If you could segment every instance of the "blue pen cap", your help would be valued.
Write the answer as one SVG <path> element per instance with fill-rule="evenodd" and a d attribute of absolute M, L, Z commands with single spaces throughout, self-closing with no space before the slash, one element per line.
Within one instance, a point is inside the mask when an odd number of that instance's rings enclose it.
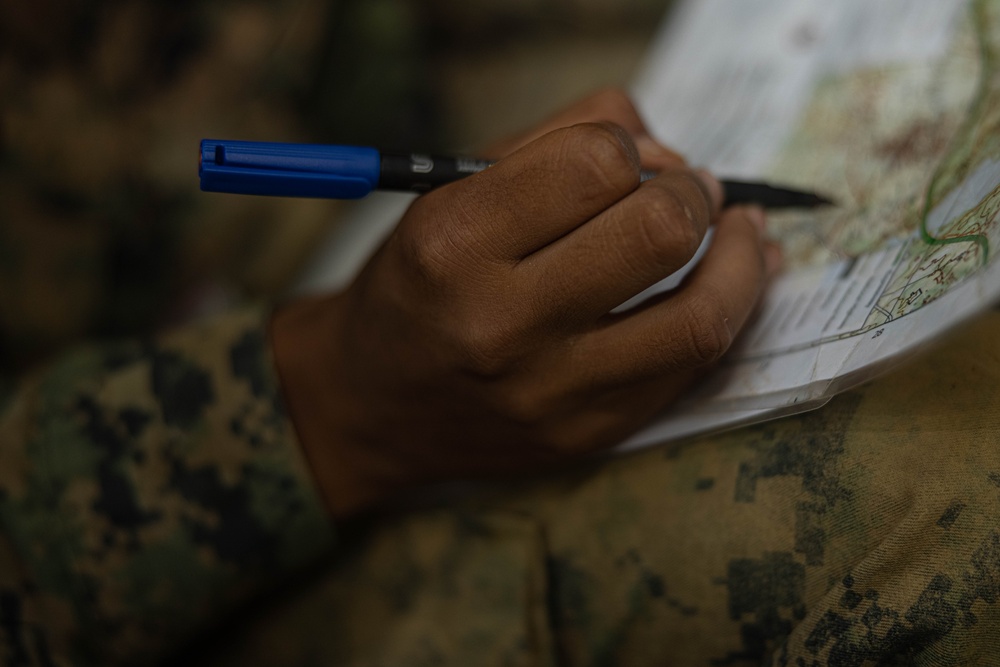
<path fill-rule="evenodd" d="M 276 196 L 346 199 L 362 198 L 378 186 L 380 172 L 380 154 L 375 148 L 312 144 L 295 144 L 271 142 L 237 141 L 205 139 L 201 141 L 199 167 L 200 186 L 203 191 Z"/>

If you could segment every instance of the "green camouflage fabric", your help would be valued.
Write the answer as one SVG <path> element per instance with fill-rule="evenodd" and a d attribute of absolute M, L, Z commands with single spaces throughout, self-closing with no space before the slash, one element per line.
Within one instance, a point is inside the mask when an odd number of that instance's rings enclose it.
<path fill-rule="evenodd" d="M 384 123 L 388 141 L 404 142 L 394 131 L 412 134 L 423 122 L 410 89 L 421 84 L 421 59 L 408 57 L 418 44 L 419 23 L 409 22 L 402 2 L 330 3 L 319 0 L 206 1 L 128 0 L 88 3 L 47 0 L 0 3 L 0 258 L 0 367 L 18 371 L 83 337 L 141 334 L 182 321 L 201 304 L 271 300 L 282 294 L 336 218 L 336 201 L 208 195 L 198 192 L 196 155 L 200 138 L 354 142 L 363 139 L 361 120 Z M 384 66 L 387 59 L 411 64 L 366 96 L 360 90 L 372 80 L 367 67 Z M 367 65 L 341 51 L 367 47 Z M 335 93 L 344 88 L 351 94 L 348 104 Z"/>
<path fill-rule="evenodd" d="M 367 667 L 453 665 L 546 666 L 762 665 L 812 667 L 1000 665 L 1000 312 L 995 312 L 889 375 L 838 397 L 820 410 L 715 436 L 685 440 L 459 499 L 439 500 L 420 510 L 402 510 L 345 529 L 339 556 L 305 585 L 288 590 L 190 654 L 193 664 L 284 666 L 357 665 Z"/>
<path fill-rule="evenodd" d="M 282 409 L 266 340 L 267 308 L 248 308 L 162 336 L 153 332 L 189 319 L 204 300 L 242 304 L 278 294 L 307 249 L 329 227 L 336 209 L 328 202 L 205 196 L 197 191 L 195 153 L 200 137 L 213 136 L 304 141 L 316 123 L 300 110 L 318 80 L 314 75 L 327 50 L 330 9 L 326 3 L 303 0 L 271 0 L 256 3 L 123 1 L 85 4 L 54 1 L 0 4 L 0 366 L 0 663 L 50 665 L 148 664 L 330 549 L 333 533 Z M 70 347 L 86 337 L 107 342 Z"/>
<path fill-rule="evenodd" d="M 239 295 L 266 296 L 282 268 L 266 266 L 260 250 L 287 242 L 275 221 L 314 227 L 333 213 L 319 203 L 204 196 L 195 188 L 198 140 L 207 136 L 303 139 L 303 123 L 289 108 L 307 61 L 321 39 L 299 12 L 320 10 L 319 4 L 282 0 L 248 4 L 148 2 L 71 3 L 55 1 L 38 3 L 5 3 L 0 10 L 0 108 L 3 137 L 0 153 L 0 325 L 4 366 L 19 369 L 84 336 L 134 334 L 174 321 L 186 305 L 214 281 Z"/>
<path fill-rule="evenodd" d="M 314 562 L 332 547 L 332 528 L 283 412 L 265 338 L 265 312 L 250 309 L 192 326 L 165 337 L 79 348 L 28 379 L 0 415 L 0 665 L 77 665 L 148 664 L 199 633 L 220 618 Z"/>
<path fill-rule="evenodd" d="M 0 429 L 0 653 L 6 665 L 176 664 L 289 666 L 332 665 L 971 665 L 1000 665 L 1000 351 L 1000 313 L 995 312 L 892 375 L 838 397 L 821 410 L 720 435 L 684 441 L 578 467 L 568 472 L 387 513 L 343 525 L 337 550 L 280 406 L 258 312 L 250 310 L 156 340 L 80 349 L 34 377 L 6 407 Z"/>

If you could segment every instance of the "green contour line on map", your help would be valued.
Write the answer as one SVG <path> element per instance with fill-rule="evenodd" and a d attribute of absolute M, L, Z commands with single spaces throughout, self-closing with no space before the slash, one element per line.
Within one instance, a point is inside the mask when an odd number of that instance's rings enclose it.
<path fill-rule="evenodd" d="M 983 0 L 973 2 L 974 22 L 981 60 L 980 80 L 976 96 L 971 105 L 964 125 L 955 136 L 960 137 L 971 131 L 988 100 L 990 74 L 996 67 L 994 55 L 991 51 L 986 34 L 986 20 Z M 987 265 L 989 258 L 989 240 L 985 235 L 976 234 L 939 238 L 932 235 L 927 228 L 927 222 L 930 214 L 934 191 L 943 175 L 948 159 L 941 161 L 928 186 L 920 219 L 919 231 L 921 240 L 930 246 L 941 246 L 960 243 L 975 243 L 982 249 L 982 264 Z"/>
<path fill-rule="evenodd" d="M 979 113 L 988 102 L 990 74 L 995 69 L 997 60 L 990 49 L 985 27 L 987 23 L 984 8 L 985 0 L 974 0 L 974 21 L 981 61 L 980 80 L 976 94 L 971 104 L 965 121 L 953 140 L 953 144 L 957 144 L 959 138 L 974 128 Z M 983 234 L 972 234 L 953 237 L 939 238 L 932 236 L 927 229 L 927 220 L 929 216 L 934 192 L 943 176 L 948 160 L 947 155 L 939 164 L 927 189 L 919 227 L 919 241 L 932 246 L 941 246 L 960 243 L 976 243 L 982 250 L 982 265 L 988 264 L 989 248 L 989 239 Z M 871 324 L 854 331 L 837 334 L 804 343 L 740 358 L 738 363 L 757 363 L 791 353 L 799 352 L 833 342 L 858 337 L 888 324 L 890 320 Z"/>

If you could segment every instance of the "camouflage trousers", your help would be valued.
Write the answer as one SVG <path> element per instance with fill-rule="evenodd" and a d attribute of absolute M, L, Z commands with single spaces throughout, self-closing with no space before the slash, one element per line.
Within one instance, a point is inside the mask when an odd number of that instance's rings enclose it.
<path fill-rule="evenodd" d="M 252 610 L 196 653 L 206 664 L 261 665 L 870 665 L 1000 665 L 1000 312 L 994 312 L 890 375 L 839 396 L 820 410 L 715 436 L 666 445 L 456 501 L 366 522 L 349 537 L 338 557 L 259 609 Z"/>

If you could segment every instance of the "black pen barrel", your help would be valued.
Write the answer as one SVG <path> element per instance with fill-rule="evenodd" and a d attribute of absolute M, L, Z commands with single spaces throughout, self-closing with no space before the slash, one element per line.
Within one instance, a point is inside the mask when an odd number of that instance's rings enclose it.
<path fill-rule="evenodd" d="M 725 194 L 725 206 L 740 204 L 756 204 L 770 209 L 791 208 L 812 208 L 832 204 L 832 201 L 815 193 L 774 186 L 764 183 L 725 181 L 721 181 Z"/>
<path fill-rule="evenodd" d="M 493 164 L 492 160 L 434 156 L 418 154 L 403 154 L 381 153 L 379 189 L 423 193 L 484 170 Z M 830 200 L 811 192 L 801 191 L 759 183 L 723 180 L 722 185 L 725 192 L 724 206 L 753 203 L 769 208 L 810 208 L 832 204 Z M 655 176 L 655 172 L 643 171 L 640 178 L 644 181 Z"/>
<path fill-rule="evenodd" d="M 417 154 L 400 155 L 383 153 L 381 156 L 379 189 L 422 193 L 452 182 L 483 170 L 491 165 L 492 161 L 480 159 L 433 156 Z"/>

